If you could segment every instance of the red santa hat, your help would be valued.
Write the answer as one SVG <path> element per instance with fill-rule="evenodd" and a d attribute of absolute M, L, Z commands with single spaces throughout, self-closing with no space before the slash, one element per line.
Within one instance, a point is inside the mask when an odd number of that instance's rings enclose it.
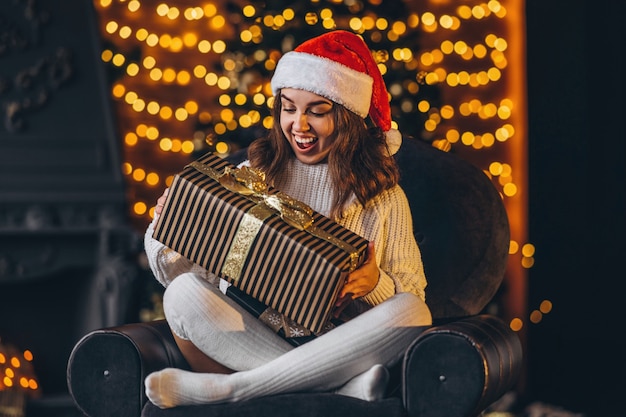
<path fill-rule="evenodd" d="M 387 90 L 384 81 L 370 50 L 361 37 L 348 31 L 338 30 L 328 32 L 304 42 L 293 51 L 286 53 L 279 61 L 271 81 L 272 90 L 275 95 L 282 88 L 292 88 L 305 90 L 320 95 L 340 104 L 363 118 L 369 116 L 373 123 L 385 132 L 392 155 L 399 147 L 401 136 L 397 130 L 391 128 L 391 112 Z"/>

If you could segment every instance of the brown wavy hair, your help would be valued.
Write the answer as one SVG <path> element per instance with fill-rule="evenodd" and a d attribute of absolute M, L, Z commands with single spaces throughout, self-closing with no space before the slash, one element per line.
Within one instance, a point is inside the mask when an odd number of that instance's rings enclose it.
<path fill-rule="evenodd" d="M 328 158 L 329 170 L 333 182 L 334 198 L 330 215 L 339 219 L 353 192 L 362 206 L 382 192 L 396 185 L 399 179 L 399 171 L 394 158 L 390 157 L 384 134 L 380 128 L 367 125 L 366 121 L 343 106 L 333 102 L 333 115 L 335 124 L 334 139 Z M 275 97 L 272 111 L 274 123 L 267 136 L 257 139 L 249 146 L 248 157 L 252 166 L 264 171 L 269 184 L 273 183 L 291 158 L 296 157 L 280 127 L 281 102 L 280 92 Z"/>

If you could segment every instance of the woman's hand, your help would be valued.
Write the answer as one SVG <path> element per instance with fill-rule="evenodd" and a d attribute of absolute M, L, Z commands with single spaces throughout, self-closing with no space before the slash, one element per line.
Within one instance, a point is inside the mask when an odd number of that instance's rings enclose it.
<path fill-rule="evenodd" d="M 168 194 L 169 192 L 169 188 L 166 188 L 161 196 L 157 199 L 157 203 L 155 207 L 154 212 L 155 217 L 161 214 L 165 202 Z"/>
<path fill-rule="evenodd" d="M 339 295 L 339 303 L 346 300 L 362 297 L 372 291 L 377 285 L 379 278 L 379 269 L 376 262 L 374 242 L 369 242 L 367 250 L 367 257 L 365 262 L 358 268 L 350 273 L 346 282 Z"/>

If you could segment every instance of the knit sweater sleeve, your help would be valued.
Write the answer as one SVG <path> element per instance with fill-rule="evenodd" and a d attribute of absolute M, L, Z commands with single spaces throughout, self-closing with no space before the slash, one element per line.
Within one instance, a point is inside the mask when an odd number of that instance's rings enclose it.
<path fill-rule="evenodd" d="M 413 234 L 413 224 L 410 208 L 405 194 L 401 187 L 397 186 L 382 193 L 367 204 L 365 208 L 358 207 L 348 212 L 342 223 L 347 227 L 369 240 L 375 243 L 376 256 L 380 271 L 378 284 L 372 291 L 360 299 L 370 305 L 377 305 L 396 293 L 405 292 L 412 292 L 425 300 L 425 288 L 427 284 L 419 248 Z"/>
<path fill-rule="evenodd" d="M 194 263 L 152 237 L 154 232 L 154 226 L 158 217 L 155 217 L 146 230 L 144 237 L 144 247 L 150 268 L 157 280 L 166 288 L 177 276 L 187 272 L 191 272 L 200 276 L 210 282 L 217 284 L 219 280 L 216 276 L 210 273 L 204 268 Z"/>

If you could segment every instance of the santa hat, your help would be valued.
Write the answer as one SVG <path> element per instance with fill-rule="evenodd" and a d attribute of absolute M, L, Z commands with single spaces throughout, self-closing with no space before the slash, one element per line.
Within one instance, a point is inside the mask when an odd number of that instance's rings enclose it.
<path fill-rule="evenodd" d="M 370 50 L 361 37 L 351 32 L 337 30 L 320 35 L 303 43 L 292 51 L 285 54 L 279 61 L 271 81 L 272 90 L 275 95 L 282 88 L 292 88 L 305 90 L 320 95 L 340 104 L 363 118 L 369 116 L 373 123 L 385 132 L 391 154 L 396 152 L 401 141 L 401 133 L 391 127 L 391 113 L 388 94 L 384 81 Z"/>

